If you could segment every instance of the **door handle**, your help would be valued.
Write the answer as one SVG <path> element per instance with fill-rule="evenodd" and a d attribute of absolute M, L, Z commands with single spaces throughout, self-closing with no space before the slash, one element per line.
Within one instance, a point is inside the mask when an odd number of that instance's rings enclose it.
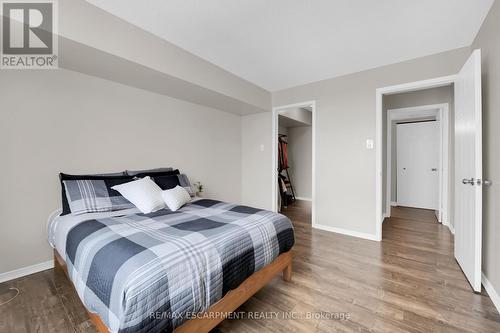
<path fill-rule="evenodd" d="M 463 180 L 462 178 L 462 183 L 465 184 L 469 184 L 473 186 L 475 184 L 474 179 L 475 178 L 468 179 L 464 178 Z"/>
<path fill-rule="evenodd" d="M 431 170 L 432 172 L 436 172 L 439 170 L 436 168 L 432 168 Z"/>

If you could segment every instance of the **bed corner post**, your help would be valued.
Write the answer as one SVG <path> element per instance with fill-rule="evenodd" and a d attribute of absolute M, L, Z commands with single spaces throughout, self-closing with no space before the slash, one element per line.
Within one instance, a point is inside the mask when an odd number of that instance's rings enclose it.
<path fill-rule="evenodd" d="M 57 250 L 53 249 L 53 255 L 54 267 L 57 267 L 59 263 L 57 257 L 56 251 Z"/>
<path fill-rule="evenodd" d="M 54 268 L 58 268 L 62 269 L 65 273 L 67 276 L 67 269 L 64 260 L 61 258 L 56 249 L 54 249 L 53 252 Z"/>
<path fill-rule="evenodd" d="M 287 266 L 283 269 L 283 280 L 287 282 L 291 282 L 292 278 L 292 256 L 290 255 Z"/>

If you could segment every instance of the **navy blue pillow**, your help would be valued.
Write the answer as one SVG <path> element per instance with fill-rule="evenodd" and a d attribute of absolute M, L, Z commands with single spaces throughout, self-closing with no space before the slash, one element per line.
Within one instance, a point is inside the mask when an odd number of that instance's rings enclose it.
<path fill-rule="evenodd" d="M 150 176 L 151 178 L 165 176 L 177 175 L 181 173 L 180 172 L 177 168 L 176 170 L 167 171 L 159 172 L 145 172 L 134 174 L 133 177 L 139 178 L 143 178 L 147 176 Z"/>
<path fill-rule="evenodd" d="M 178 176 L 176 175 L 166 175 L 164 176 L 157 176 L 151 177 L 156 184 L 163 190 L 166 190 L 174 188 L 179 185 L 180 185 Z"/>

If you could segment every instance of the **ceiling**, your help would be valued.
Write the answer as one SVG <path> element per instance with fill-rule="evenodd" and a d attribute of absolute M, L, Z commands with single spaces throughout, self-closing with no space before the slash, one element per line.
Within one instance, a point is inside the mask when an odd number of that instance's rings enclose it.
<path fill-rule="evenodd" d="M 91 3 L 267 90 L 274 91 L 441 52 L 470 45 L 478 31 L 494 0 L 331 0 L 153 0 L 145 1 L 123 0 L 87 0 Z"/>
<path fill-rule="evenodd" d="M 307 106 L 305 107 L 291 107 L 279 110 L 278 113 L 279 127 L 289 128 L 296 127 L 311 126 L 312 122 L 312 106 Z"/>
<path fill-rule="evenodd" d="M 311 126 L 311 125 L 282 115 L 278 115 L 278 118 L 279 126 L 285 128 L 289 128 L 300 127 Z"/>

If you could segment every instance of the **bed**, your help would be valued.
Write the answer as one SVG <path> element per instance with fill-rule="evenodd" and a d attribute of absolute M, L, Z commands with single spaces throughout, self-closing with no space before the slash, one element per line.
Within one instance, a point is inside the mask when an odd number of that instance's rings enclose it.
<path fill-rule="evenodd" d="M 53 246 L 55 264 L 63 269 L 73 284 L 92 320 L 100 332 L 208 332 L 267 283 L 276 275 L 282 272 L 286 281 L 291 280 L 291 249 L 294 243 L 293 227 L 289 219 L 280 214 L 254 208 L 207 199 L 193 201 L 174 213 L 167 208 L 148 214 L 140 213 L 136 208 L 107 212 L 57 216 L 49 220 L 49 243 Z"/>

